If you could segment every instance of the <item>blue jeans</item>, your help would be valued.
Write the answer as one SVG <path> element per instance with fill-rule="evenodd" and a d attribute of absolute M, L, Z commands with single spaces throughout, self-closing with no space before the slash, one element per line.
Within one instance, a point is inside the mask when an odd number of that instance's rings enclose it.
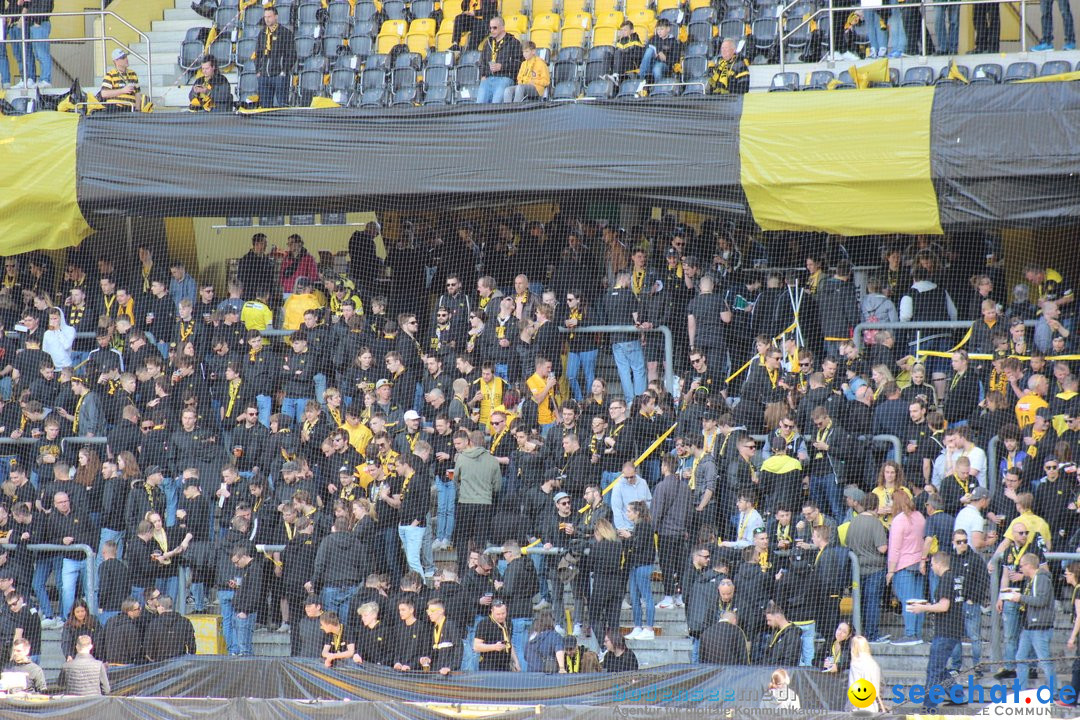
<path fill-rule="evenodd" d="M 874 51 L 888 48 L 888 36 L 887 31 L 882 29 L 880 25 L 880 16 L 875 10 L 864 9 L 864 22 L 866 22 L 870 48 Z"/>
<path fill-rule="evenodd" d="M 1051 629 L 1041 630 L 1031 630 L 1025 629 L 1020 632 L 1019 644 L 1017 652 L 1017 675 L 1024 687 L 1028 688 L 1028 669 L 1030 665 L 1024 661 L 1032 659 L 1033 655 L 1038 659 L 1039 668 L 1044 677 L 1044 684 L 1056 691 L 1054 663 L 1048 659 L 1052 657 L 1051 650 Z"/>
<path fill-rule="evenodd" d="M 638 340 L 611 344 L 613 358 L 616 364 L 624 397 L 629 406 L 635 397 L 645 392 L 648 383 L 643 348 Z"/>
<path fill-rule="evenodd" d="M 889 28 L 889 50 L 895 52 L 895 51 L 906 52 L 907 46 L 907 36 L 902 17 L 903 13 L 901 8 L 893 8 L 888 22 Z M 887 0 L 886 4 L 890 6 L 897 5 L 899 0 Z"/>
<path fill-rule="evenodd" d="M 236 643 L 236 655 L 243 656 L 254 656 L 252 642 L 253 634 L 257 619 L 257 613 L 251 613 L 242 618 L 238 614 L 234 614 L 233 621 Z"/>
<path fill-rule="evenodd" d="M 476 615 L 474 619 L 468 626 L 465 638 L 461 668 L 464 671 L 476 671 L 478 668 L 479 656 L 473 649 L 473 641 L 475 638 L 477 626 L 483 615 Z"/>
<path fill-rule="evenodd" d="M 181 478 L 173 478 L 167 477 L 163 479 L 161 487 L 166 499 L 166 513 L 165 522 L 166 526 L 171 526 L 175 525 L 176 517 L 176 512 L 178 505 L 179 489 L 182 482 Z"/>
<path fill-rule="evenodd" d="M 1040 0 L 1041 12 L 1042 42 L 1053 45 L 1053 18 L 1052 14 L 1053 0 Z M 1068 0 L 1058 0 L 1058 4 L 1062 17 L 1066 43 L 1075 43 L 1075 28 L 1070 6 Z"/>
<path fill-rule="evenodd" d="M 918 570 L 917 565 L 899 570 L 894 576 L 892 581 L 894 593 L 903 607 L 903 616 L 905 631 L 905 636 L 922 639 L 923 626 L 925 615 L 907 612 L 907 600 L 915 598 L 925 597 L 925 580 L 923 576 Z"/>
<path fill-rule="evenodd" d="M 268 76 L 262 75 L 258 77 L 258 91 L 260 99 L 260 104 L 262 108 L 279 107 L 284 107 L 287 103 L 287 90 L 288 78 L 282 75 L 276 76 Z"/>
<path fill-rule="evenodd" d="M 424 573 L 420 555 L 424 536 L 426 528 L 422 526 L 398 525 L 398 534 L 409 568 L 423 577 Z"/>
<path fill-rule="evenodd" d="M 963 607 L 964 617 L 964 631 L 971 644 L 972 665 L 978 665 L 981 661 L 981 627 L 982 607 L 976 604 L 965 602 Z M 952 667 L 959 670 L 963 661 L 963 644 L 958 644 L 949 660 Z"/>
<path fill-rule="evenodd" d="M 119 614 L 119 611 L 100 611 L 98 614 L 98 621 L 100 626 L 103 627 L 107 624 L 109 620 Z"/>
<path fill-rule="evenodd" d="M 81 582 L 85 576 L 86 560 L 82 558 L 78 559 L 64 558 L 62 562 L 62 570 L 61 617 L 65 620 L 69 618 Z"/>
<path fill-rule="evenodd" d="M 1003 661 L 1006 668 L 1015 670 L 1015 662 L 1019 643 L 1020 627 L 1020 612 L 1018 603 L 1004 601 L 1002 616 L 1004 642 L 1003 651 Z"/>
<path fill-rule="evenodd" d="M 7 56 L 6 47 L 0 45 L 0 48 L 4 48 L 3 52 L 0 52 L 0 82 L 6 85 L 11 83 L 11 78 L 9 62 Z M 5 401 L 10 398 L 10 378 L 5 376 L 4 380 L 8 380 L 9 387 L 8 392 L 4 397 Z M 8 32 L 13 32 L 13 30 Z"/>
<path fill-rule="evenodd" d="M 38 601 L 38 608 L 43 620 L 54 617 L 46 586 L 49 577 L 55 570 L 57 589 L 59 593 L 63 598 L 62 559 L 56 556 L 46 555 L 38 558 L 36 562 L 32 582 L 32 589 Z"/>
<path fill-rule="evenodd" d="M 585 392 L 591 392 L 591 387 L 595 377 L 595 367 L 598 350 L 578 352 L 572 352 L 568 354 L 567 359 L 566 373 L 573 396 L 578 403 L 582 402 Z M 578 382 L 579 369 L 584 375 L 584 390 Z"/>
<path fill-rule="evenodd" d="M 880 635 L 879 628 L 881 609 L 882 597 L 887 571 L 884 569 L 861 578 L 861 606 L 863 627 L 860 631 L 870 640 L 876 640 Z"/>
<path fill-rule="evenodd" d="M 648 45 L 644 52 L 640 66 L 639 78 L 651 77 L 654 80 L 660 80 L 668 74 L 669 67 L 667 63 L 656 60 L 657 51 L 654 45 Z"/>
<path fill-rule="evenodd" d="M 512 626 L 512 636 L 511 643 L 516 651 L 521 671 L 524 672 L 528 671 L 526 663 L 524 650 L 528 639 L 529 629 L 533 622 L 531 618 L 514 618 L 511 620 Z"/>
<path fill-rule="evenodd" d="M 447 481 L 440 477 L 436 477 L 435 481 L 437 496 L 438 509 L 435 535 L 436 539 L 449 541 L 452 536 L 455 523 L 455 508 L 457 489 L 454 481 Z"/>
<path fill-rule="evenodd" d="M 946 677 L 946 664 L 954 649 L 961 641 L 956 638 L 935 636 L 932 642 L 929 657 L 927 673 L 926 687 L 929 688 L 934 685 L 940 685 Z M 924 702 L 924 708 L 930 708 L 934 706 L 933 701 L 928 698 Z"/>
<path fill-rule="evenodd" d="M 340 618 L 348 618 L 349 604 L 358 591 L 359 586 L 348 586 L 346 587 L 324 587 L 321 594 L 321 598 L 324 611 L 334 611 Z"/>
<path fill-rule="evenodd" d="M 272 398 L 268 395 L 261 394 L 256 396 L 256 403 L 258 411 L 258 417 L 259 421 L 264 427 L 269 428 L 272 406 Z"/>
<path fill-rule="evenodd" d="M 810 476 L 810 499 L 817 504 L 820 511 L 827 513 L 840 524 L 843 512 L 842 501 L 842 493 L 835 475 L 831 473 L 823 476 Z"/>
<path fill-rule="evenodd" d="M 629 576 L 629 592 L 632 609 L 633 625 L 637 627 L 653 628 L 655 624 L 655 610 L 651 588 L 653 564 L 634 567 Z M 644 601 L 645 610 L 645 622 L 643 626 L 641 605 Z"/>
<path fill-rule="evenodd" d="M 316 399 L 321 406 L 325 406 L 324 396 L 327 386 L 327 376 L 323 373 L 316 373 L 313 377 Z"/>
<path fill-rule="evenodd" d="M 24 72 L 22 46 L 18 44 L 13 48 L 20 74 L 24 78 L 35 80 L 39 78 L 43 81 L 51 82 L 52 76 L 52 62 L 49 50 L 49 43 L 41 43 L 35 42 L 26 44 L 26 56 L 28 66 Z M 46 21 L 38 25 L 27 26 L 28 36 L 32 40 L 49 38 L 51 31 L 51 22 Z M 22 39 L 22 27 L 17 25 L 10 29 L 9 38 L 15 40 Z M 40 75 L 36 72 L 35 59 L 41 67 Z"/>
<path fill-rule="evenodd" d="M 942 6 L 938 7 L 938 19 L 936 36 L 937 50 L 943 54 L 954 54 L 958 52 L 959 21 L 960 7 L 956 6 Z"/>
<path fill-rule="evenodd" d="M 803 667 L 808 667 L 813 665 L 815 650 L 815 646 L 814 642 L 816 633 L 816 622 L 811 622 L 804 624 L 799 624 L 798 626 L 801 632 L 801 649 L 799 665 Z"/>
<path fill-rule="evenodd" d="M 291 417 L 298 423 L 302 423 L 304 410 L 307 402 L 311 399 L 307 398 L 285 397 L 282 402 L 282 413 Z"/>
<path fill-rule="evenodd" d="M 508 77 L 490 76 L 482 79 L 478 90 L 477 99 L 477 104 L 496 103 L 503 103 L 505 90 L 513 84 L 513 80 Z M 520 657 L 523 663 L 523 654 Z"/>
<path fill-rule="evenodd" d="M 234 614 L 232 606 L 232 601 L 236 592 L 230 589 L 217 590 L 217 597 L 219 605 L 219 609 L 222 619 L 222 630 L 228 654 L 234 655 L 238 654 L 235 632 L 234 619 Z"/>
<path fill-rule="evenodd" d="M 399 581 L 402 574 L 400 559 L 400 545 L 399 538 L 396 526 L 390 526 L 379 531 L 384 550 L 384 555 L 392 586 L 396 586 Z"/>
<path fill-rule="evenodd" d="M 102 551 L 106 542 L 114 540 L 117 544 L 117 558 L 122 559 L 123 555 L 124 531 L 101 528 L 99 536 L 99 542 L 96 561 L 99 568 L 102 562 Z"/>

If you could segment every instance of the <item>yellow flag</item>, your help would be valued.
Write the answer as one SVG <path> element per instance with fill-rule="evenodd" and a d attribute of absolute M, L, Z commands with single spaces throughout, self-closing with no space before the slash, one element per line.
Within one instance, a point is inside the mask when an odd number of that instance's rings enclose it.
<path fill-rule="evenodd" d="M 219 34 L 219 30 L 216 26 L 212 26 L 209 31 L 206 41 L 204 45 L 204 53 L 209 54 L 210 48 L 213 43 L 217 38 Z"/>
<path fill-rule="evenodd" d="M 969 84 L 969 80 L 959 69 L 954 59 L 950 64 L 950 69 L 947 78 L 958 81 L 964 84 Z"/>
<path fill-rule="evenodd" d="M 334 108 L 341 107 L 340 104 L 326 97 L 317 96 L 312 98 L 310 107 L 315 108 Z"/>
<path fill-rule="evenodd" d="M 1057 74 L 1026 79 L 1017 82 L 1017 84 L 1026 83 L 1059 82 L 1073 81 L 1080 80 L 1080 71 L 1061 73 Z"/>
<path fill-rule="evenodd" d="M 887 57 L 876 61 L 859 68 L 853 65 L 849 71 L 853 81 L 858 89 L 865 89 L 871 86 L 872 83 L 885 83 L 889 81 L 889 65 Z"/>
<path fill-rule="evenodd" d="M 87 93 L 86 110 L 87 114 L 104 109 L 104 105 L 95 94 Z"/>

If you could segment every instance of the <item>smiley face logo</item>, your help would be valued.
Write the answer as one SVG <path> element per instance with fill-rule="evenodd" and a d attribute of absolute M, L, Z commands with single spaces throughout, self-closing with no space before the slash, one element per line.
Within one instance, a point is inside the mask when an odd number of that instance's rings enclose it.
<path fill-rule="evenodd" d="M 860 679 L 850 686 L 848 690 L 848 696 L 849 700 L 854 707 L 861 709 L 867 708 L 874 703 L 876 696 L 876 688 L 868 681 L 864 679 Z"/>

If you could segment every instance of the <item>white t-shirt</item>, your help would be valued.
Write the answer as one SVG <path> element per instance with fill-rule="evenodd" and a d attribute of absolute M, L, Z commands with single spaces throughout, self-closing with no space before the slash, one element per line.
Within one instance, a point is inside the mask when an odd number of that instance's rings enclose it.
<path fill-rule="evenodd" d="M 960 510 L 957 515 L 954 522 L 954 531 L 962 529 L 966 532 L 970 542 L 973 532 L 985 533 L 986 527 L 986 520 L 977 508 L 971 505 L 967 505 Z"/>

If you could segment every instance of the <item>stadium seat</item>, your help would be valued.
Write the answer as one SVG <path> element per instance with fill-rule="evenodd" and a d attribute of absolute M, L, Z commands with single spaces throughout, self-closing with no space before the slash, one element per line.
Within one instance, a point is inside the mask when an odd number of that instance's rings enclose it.
<path fill-rule="evenodd" d="M 673 82 L 662 81 L 648 88 L 650 97 L 673 96 L 681 95 L 682 91 L 682 86 Z"/>
<path fill-rule="evenodd" d="M 419 84 L 418 72 L 414 68 L 408 67 L 395 67 L 392 72 L 391 83 L 392 91 L 396 93 L 399 90 L 405 88 L 416 88 Z"/>
<path fill-rule="evenodd" d="M 835 86 L 835 89 L 856 89 L 857 86 L 850 73 L 848 70 L 843 70 L 839 75 L 837 79 L 839 84 Z"/>
<path fill-rule="evenodd" d="M 950 64 L 942 67 L 934 84 L 956 84 L 960 82 L 949 77 L 952 67 Z M 956 67 L 957 71 L 966 78 L 970 78 L 970 73 L 967 66 L 957 64 Z"/>
<path fill-rule="evenodd" d="M 817 70 L 810 73 L 805 84 L 802 88 L 803 91 L 812 90 L 826 90 L 830 82 L 836 78 L 832 71 L 824 70 Z"/>
<path fill-rule="evenodd" d="M 233 64 L 233 46 L 231 41 L 227 35 L 214 41 L 210 46 L 209 53 L 215 59 L 217 66 L 223 70 Z"/>
<path fill-rule="evenodd" d="M 419 104 L 420 98 L 420 87 L 416 85 L 403 87 L 393 91 L 390 104 L 394 107 L 410 107 Z"/>
<path fill-rule="evenodd" d="M 453 103 L 453 88 L 449 85 L 441 85 L 439 86 L 430 86 L 425 88 L 422 104 L 426 106 L 431 105 L 448 105 Z"/>
<path fill-rule="evenodd" d="M 239 10 L 235 7 L 223 7 L 219 6 L 214 15 L 214 24 L 223 35 L 228 35 L 232 29 L 239 27 Z"/>
<path fill-rule="evenodd" d="M 1003 81 L 1005 83 L 1014 83 L 1026 79 L 1032 78 L 1037 76 L 1037 67 L 1035 63 L 1031 62 L 1022 61 L 1012 63 L 1007 67 Z"/>
<path fill-rule="evenodd" d="M 390 56 L 387 54 L 380 54 L 376 53 L 369 56 L 365 63 L 365 69 L 380 69 L 388 73 L 390 69 Z"/>
<path fill-rule="evenodd" d="M 307 23 L 298 25 L 295 35 L 295 37 L 304 37 L 319 38 L 322 34 L 322 26 L 317 23 Z"/>
<path fill-rule="evenodd" d="M 683 54 L 684 57 L 699 56 L 708 57 L 712 55 L 712 44 L 708 42 L 690 42 L 686 44 Z"/>
<path fill-rule="evenodd" d="M 680 9 L 683 0 L 656 0 L 655 9 L 658 14 L 670 9 Z"/>
<path fill-rule="evenodd" d="M 464 85 L 459 81 L 456 86 L 455 97 L 454 103 L 459 104 L 467 104 L 476 102 L 479 89 L 479 83 L 468 85 Z"/>
<path fill-rule="evenodd" d="M 1043 77 L 1071 72 L 1072 67 L 1070 62 L 1062 60 L 1052 60 L 1044 63 L 1040 69 L 1039 76 Z"/>
<path fill-rule="evenodd" d="M 719 26 L 718 37 L 725 38 L 729 37 L 737 40 L 746 38 L 749 33 L 748 25 L 745 20 L 734 18 L 722 20 Z"/>
<path fill-rule="evenodd" d="M 279 2 L 274 6 L 278 8 L 279 22 L 284 25 L 290 27 L 295 24 L 295 6 L 291 4 L 286 4 Z"/>
<path fill-rule="evenodd" d="M 599 46 L 595 45 L 589 50 L 585 66 L 584 76 L 586 85 L 590 84 L 601 76 L 611 74 L 613 69 L 614 48 L 610 46 Z"/>
<path fill-rule="evenodd" d="M 642 11 L 648 10 L 650 5 L 650 0 L 624 0 L 623 9 L 627 16 L 632 16 Z"/>
<path fill-rule="evenodd" d="M 320 5 L 316 4 L 301 4 L 298 8 L 296 14 L 296 21 L 299 25 L 312 24 L 319 24 L 324 14 Z"/>
<path fill-rule="evenodd" d="M 349 44 L 350 52 L 355 55 L 362 58 L 372 54 L 374 46 L 374 41 L 372 37 L 365 35 L 354 36 L 349 38 Z"/>
<path fill-rule="evenodd" d="M 901 87 L 918 87 L 932 85 L 934 81 L 934 69 L 924 66 L 915 66 L 907 69 L 901 83 Z"/>
<path fill-rule="evenodd" d="M 778 35 L 779 35 L 777 18 L 762 17 L 754 20 L 752 24 L 753 52 L 757 54 L 764 54 L 771 59 L 777 49 Z"/>
<path fill-rule="evenodd" d="M 591 46 L 613 46 L 616 38 L 617 26 L 614 27 L 605 25 L 596 27 L 593 32 L 591 38 Z"/>
<path fill-rule="evenodd" d="M 353 16 L 353 23 L 373 20 L 378 13 L 378 7 L 372 2 L 357 2 Z"/>
<path fill-rule="evenodd" d="M 204 34 L 207 28 L 203 27 L 193 27 L 186 30 L 185 38 L 181 45 L 180 53 L 177 60 L 178 65 L 186 70 L 194 70 L 198 68 L 203 54 L 205 45 Z"/>
<path fill-rule="evenodd" d="M 323 36 L 334 35 L 349 36 L 351 29 L 351 23 L 347 22 L 327 22 L 323 29 Z"/>
<path fill-rule="evenodd" d="M 576 79 L 570 79 L 557 84 L 554 87 L 551 94 L 552 101 L 563 101 L 576 100 L 580 93 L 580 85 Z"/>
<path fill-rule="evenodd" d="M 794 12 L 785 19 L 785 50 L 789 50 L 793 52 L 800 53 L 806 50 L 812 40 L 812 35 L 810 24 L 802 19 L 805 13 L 799 12 Z"/>
<path fill-rule="evenodd" d="M 618 11 L 620 6 L 619 0 L 593 0 L 593 9 L 594 13 L 598 18 L 602 15 L 614 11 Z"/>
<path fill-rule="evenodd" d="M 325 77 L 328 67 L 326 58 L 318 56 L 305 58 L 301 66 L 298 79 L 299 101 L 302 106 L 309 105 L 313 97 L 323 95 L 325 91 Z"/>
<path fill-rule="evenodd" d="M 365 35 L 373 38 L 377 36 L 380 30 L 380 21 L 376 19 L 355 21 L 352 28 L 352 36 Z"/>
<path fill-rule="evenodd" d="M 387 100 L 387 93 L 385 87 L 363 90 L 358 97 L 358 106 L 362 108 L 376 108 L 386 106 Z"/>
<path fill-rule="evenodd" d="M 479 64 L 480 60 L 478 54 L 475 60 L 465 57 L 466 53 L 460 58 L 456 73 L 456 83 L 460 86 L 480 85 L 480 68 Z"/>
<path fill-rule="evenodd" d="M 434 0 L 413 0 L 410 5 L 409 11 L 411 16 L 415 19 L 433 19 L 436 9 Z M 434 35 L 434 30 L 432 34 Z"/>
<path fill-rule="evenodd" d="M 348 0 L 332 0 L 328 3 L 327 10 L 327 22 L 342 22 L 347 23 L 352 21 L 352 8 Z"/>
<path fill-rule="evenodd" d="M 564 15 L 563 29 L 576 28 L 584 30 L 590 30 L 593 26 L 593 19 L 590 13 L 577 13 L 572 15 Z"/>
<path fill-rule="evenodd" d="M 550 74 L 551 78 L 551 84 L 554 85 L 576 78 L 578 70 L 578 64 L 572 60 L 558 60 L 552 65 Z"/>
<path fill-rule="evenodd" d="M 257 34 L 263 25 L 262 17 L 262 13 L 255 10 L 249 12 L 245 11 L 243 15 L 241 24 L 245 34 Z"/>
<path fill-rule="evenodd" d="M 308 57 L 319 54 L 321 49 L 319 41 L 312 37 L 305 36 L 295 38 L 295 49 L 298 62 L 301 62 Z"/>
<path fill-rule="evenodd" d="M 444 18 L 441 23 L 438 31 L 436 35 L 436 49 L 441 52 L 449 50 L 453 42 L 453 19 L 449 18 Z"/>
<path fill-rule="evenodd" d="M 585 29 L 569 27 L 571 28 L 564 28 L 560 36 L 560 47 L 574 47 L 583 48 L 586 44 L 586 37 L 587 33 Z"/>
<path fill-rule="evenodd" d="M 479 66 L 481 59 L 481 53 L 477 50 L 471 50 L 462 52 L 458 60 L 457 65 L 460 66 L 474 65 Z"/>
<path fill-rule="evenodd" d="M 407 30 L 407 24 L 405 20 L 388 20 L 384 22 L 376 39 L 376 48 L 378 53 L 387 53 L 396 45 L 403 43 Z"/>
<path fill-rule="evenodd" d="M 511 15 L 527 15 L 527 9 L 525 4 L 525 0 L 501 0 L 499 12 L 502 17 L 506 18 Z M 455 0 L 450 0 L 451 3 Z"/>
<path fill-rule="evenodd" d="M 242 100 L 247 97 L 258 93 L 258 78 L 252 67 L 252 72 L 243 72 L 238 75 L 238 97 Z"/>
<path fill-rule="evenodd" d="M 238 40 L 236 47 L 236 61 L 241 64 L 245 61 L 251 59 L 256 50 L 257 42 L 257 38 L 250 37 Z"/>
<path fill-rule="evenodd" d="M 709 6 L 712 0 L 689 0 L 688 6 L 691 12 L 697 9 Z"/>
<path fill-rule="evenodd" d="M 553 13 L 545 13 L 538 15 L 534 14 L 531 29 L 532 31 L 541 30 L 547 30 L 554 33 L 561 29 L 562 25 L 561 17 Z"/>
<path fill-rule="evenodd" d="M 885 82 L 873 81 L 869 83 L 869 88 L 890 88 L 899 86 L 900 78 L 898 69 L 890 66 L 889 71 L 889 80 Z"/>
<path fill-rule="evenodd" d="M 555 34 L 552 30 L 534 28 L 529 35 L 529 39 L 536 44 L 538 49 L 551 49 L 554 43 Z"/>
<path fill-rule="evenodd" d="M 798 74 L 794 72 L 779 72 L 774 75 L 770 84 L 769 92 L 775 92 L 779 91 L 788 92 L 799 90 L 799 81 Z"/>
<path fill-rule="evenodd" d="M 703 78 L 707 78 L 709 74 L 709 60 L 707 56 L 701 55 L 689 55 L 682 58 L 682 74 L 685 81 L 699 80 Z"/>
<path fill-rule="evenodd" d="M 413 49 L 413 38 L 418 38 L 422 37 L 424 41 L 423 48 L 423 54 L 425 55 L 430 47 L 434 45 L 437 28 L 435 20 L 431 18 L 422 18 L 414 20 L 410 23 L 406 38 L 412 52 L 420 52 Z"/>
<path fill-rule="evenodd" d="M 333 59 L 343 52 L 348 53 L 349 47 L 346 38 L 340 35 L 331 35 L 327 34 L 321 41 L 322 49 L 322 54 L 329 58 Z"/>
<path fill-rule="evenodd" d="M 583 63 L 585 59 L 585 52 L 583 48 L 579 46 L 570 46 L 560 48 L 555 61 L 568 61 L 577 64 Z"/>
<path fill-rule="evenodd" d="M 997 84 L 1001 82 L 1003 70 L 1001 65 L 994 63 L 985 63 L 976 66 L 973 71 L 972 83 L 982 83 Z"/>
<path fill-rule="evenodd" d="M 387 82 L 387 74 L 382 68 L 367 68 L 360 74 L 360 83 L 361 89 L 365 92 L 375 89 L 385 89 Z"/>
<path fill-rule="evenodd" d="M 530 13 L 534 19 L 535 18 L 540 15 L 549 14 L 558 14 L 559 11 L 557 7 L 556 0 L 532 0 L 531 4 Z"/>
<path fill-rule="evenodd" d="M 652 10 L 646 8 L 631 12 L 628 10 L 626 14 L 628 19 L 632 21 L 639 36 L 646 44 L 652 37 L 656 22 L 656 17 Z M 644 27 L 645 33 L 641 32 Z"/>
<path fill-rule="evenodd" d="M 349 52 L 340 54 L 335 58 L 331 59 L 331 70 L 350 70 L 354 72 L 359 72 L 364 63 L 364 59 Z"/>
<path fill-rule="evenodd" d="M 455 57 L 453 52 L 447 51 L 439 51 L 428 54 L 426 65 L 427 68 L 440 67 L 453 68 Z"/>
<path fill-rule="evenodd" d="M 617 90 L 614 82 L 608 78 L 597 78 L 588 84 L 584 92 L 584 97 L 591 99 L 610 99 L 614 97 Z"/>
<path fill-rule="evenodd" d="M 13 115 L 24 115 L 31 114 L 37 111 L 37 103 L 35 97 L 25 96 L 13 98 L 9 101 L 13 109 Z"/>
<path fill-rule="evenodd" d="M 451 84 L 451 68 L 444 66 L 432 66 L 428 65 L 424 72 L 424 84 L 426 88 L 430 88 L 440 86 L 447 86 Z"/>
<path fill-rule="evenodd" d="M 516 37 L 522 37 L 527 33 L 528 27 L 528 18 L 522 14 L 515 14 L 504 17 L 506 28 L 508 33 Z"/>
<path fill-rule="evenodd" d="M 616 97 L 622 99 L 636 99 L 641 97 L 642 87 L 645 83 L 644 79 L 636 78 L 631 78 L 624 80 L 620 85 Z"/>
<path fill-rule="evenodd" d="M 564 16 L 571 16 L 577 14 L 592 14 L 590 9 L 591 3 L 589 0 L 562 0 L 562 12 Z"/>
<path fill-rule="evenodd" d="M 404 0 L 386 0 L 383 4 L 382 12 L 388 20 L 407 20 L 407 10 Z"/>
<path fill-rule="evenodd" d="M 410 33 L 406 38 L 406 44 L 410 52 L 417 53 L 425 57 L 432 47 L 432 38 L 424 34 L 420 34 Z"/>
<path fill-rule="evenodd" d="M 331 92 L 346 92 L 351 98 L 351 93 L 355 91 L 357 83 L 357 77 L 355 72 L 349 69 L 335 69 L 331 71 L 330 80 L 330 88 Z"/>
<path fill-rule="evenodd" d="M 708 81 L 703 78 L 695 79 L 690 85 L 685 85 L 682 89 L 682 97 L 693 96 L 705 96 L 707 93 Z"/>

